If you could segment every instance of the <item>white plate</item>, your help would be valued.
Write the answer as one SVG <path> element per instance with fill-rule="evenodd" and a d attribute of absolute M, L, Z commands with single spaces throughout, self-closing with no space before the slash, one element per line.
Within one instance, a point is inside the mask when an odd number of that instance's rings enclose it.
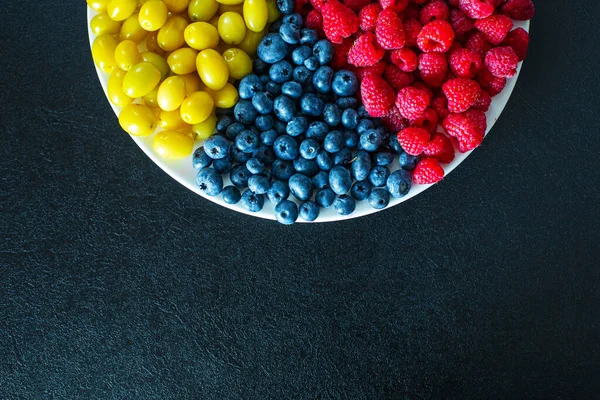
<path fill-rule="evenodd" d="M 243 208 L 240 203 L 233 205 L 228 204 L 223 201 L 220 195 L 213 197 L 208 196 L 201 192 L 195 184 L 195 180 L 197 171 L 192 167 L 191 157 L 175 161 L 161 159 L 152 149 L 152 136 L 146 137 L 131 137 L 149 158 L 169 175 L 187 188 L 213 202 L 235 211 L 254 216 L 274 220 L 273 206 L 267 199 L 262 211 L 255 213 L 250 212 Z M 352 214 L 345 216 L 337 214 L 332 207 L 320 210 L 320 214 L 315 222 L 328 222 L 349 219 L 363 216 L 377 212 L 399 204 L 421 193 L 432 185 L 413 185 L 409 193 L 403 199 L 391 198 L 388 207 L 382 210 L 373 209 L 366 201 L 357 201 L 355 210 Z M 489 110 L 486 114 L 487 118 L 487 135 L 499 117 L 506 105 L 514 88 L 520 72 L 522 63 L 520 63 L 515 76 L 509 79 L 505 88 L 501 93 L 494 97 Z M 471 151 L 464 153 L 457 153 L 452 163 L 444 165 L 446 176 L 468 157 Z M 91 48 L 95 36 L 89 27 L 91 19 L 97 13 L 88 7 L 87 18 L 88 31 Z M 107 94 L 107 88 L 108 74 L 101 71 L 96 66 L 96 71 L 105 94 Z M 523 22 L 515 21 L 514 28 L 521 27 L 529 32 L 529 21 Z M 121 110 L 109 102 L 117 116 Z M 398 168 L 397 159 L 390 169 L 394 170 Z M 195 148 L 200 146 L 202 142 L 196 142 Z M 226 185 L 230 183 L 228 179 L 224 179 Z M 304 222 L 300 217 L 297 222 Z"/>

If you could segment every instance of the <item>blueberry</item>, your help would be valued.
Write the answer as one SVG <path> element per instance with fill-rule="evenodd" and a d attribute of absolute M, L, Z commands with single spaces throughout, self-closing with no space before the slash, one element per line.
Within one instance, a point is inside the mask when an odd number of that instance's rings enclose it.
<path fill-rule="evenodd" d="M 363 105 L 360 105 L 357 110 L 360 118 L 370 118 L 370 117 L 369 113 L 368 113 Z"/>
<path fill-rule="evenodd" d="M 331 206 L 334 202 L 336 198 L 335 192 L 330 188 L 326 188 L 319 190 L 315 195 L 315 201 L 319 206 L 323 208 L 327 208 Z"/>
<path fill-rule="evenodd" d="M 312 77 L 312 73 L 309 69 L 302 65 L 303 66 L 298 66 L 294 68 L 293 73 L 293 77 L 294 81 L 300 83 L 298 84 L 304 85 L 310 82 Z"/>
<path fill-rule="evenodd" d="M 255 125 L 261 132 L 266 131 L 273 128 L 273 117 L 270 115 L 261 115 L 255 120 Z"/>
<path fill-rule="evenodd" d="M 297 44 L 300 40 L 300 29 L 298 26 L 287 23 L 283 23 L 280 27 L 279 32 L 280 35 L 285 42 L 289 44 Z"/>
<path fill-rule="evenodd" d="M 258 92 L 252 99 L 252 104 L 254 108 L 258 113 L 263 114 L 270 114 L 273 110 L 273 101 L 270 95 L 264 92 Z"/>
<path fill-rule="evenodd" d="M 287 55 L 288 51 L 287 45 L 285 42 L 278 34 L 270 33 L 263 37 L 258 47 L 257 52 L 258 57 L 265 62 L 269 64 L 273 64 L 283 59 Z M 279 29 L 275 23 L 270 26 L 277 29 Z"/>
<path fill-rule="evenodd" d="M 258 114 L 251 101 L 247 100 L 240 100 L 236 105 L 234 109 L 234 115 L 236 120 L 244 124 L 253 124 L 255 119 L 257 118 Z"/>
<path fill-rule="evenodd" d="M 289 194 L 289 189 L 288 185 L 284 182 L 278 180 L 271 182 L 271 187 L 267 191 L 266 195 L 270 202 L 277 205 L 280 201 L 288 199 Z"/>
<path fill-rule="evenodd" d="M 275 119 L 274 124 L 274 129 L 279 135 L 287 133 L 286 132 L 286 123 L 278 119 Z"/>
<path fill-rule="evenodd" d="M 265 194 L 270 187 L 269 179 L 264 176 L 258 175 L 252 175 L 248 181 L 248 186 L 250 190 L 257 194 Z"/>
<path fill-rule="evenodd" d="M 319 168 L 314 160 L 308 160 L 302 157 L 298 157 L 293 161 L 294 169 L 298 172 L 303 174 L 309 177 L 313 177 L 315 175 L 319 172 Z"/>
<path fill-rule="evenodd" d="M 305 45 L 312 46 L 315 44 L 318 39 L 318 35 L 316 31 L 313 29 L 307 28 L 305 28 L 301 30 L 300 43 Z M 312 51 L 311 49 L 311 53 L 312 55 Z"/>
<path fill-rule="evenodd" d="M 282 24 L 283 23 L 281 19 L 279 19 L 270 24 L 269 29 L 269 33 L 271 33 L 279 35 L 279 30 Z"/>
<path fill-rule="evenodd" d="M 397 135 L 391 135 L 388 141 L 388 147 L 392 150 L 399 154 L 403 152 L 403 150 L 399 142 L 398 141 Z"/>
<path fill-rule="evenodd" d="M 328 66 L 322 66 L 317 69 L 314 73 L 312 80 L 312 82 L 317 91 L 321 93 L 328 93 L 331 89 L 331 85 L 333 74 L 333 69 Z"/>
<path fill-rule="evenodd" d="M 406 195 L 410 191 L 411 185 L 411 177 L 410 173 L 402 169 L 401 169 L 394 172 L 388 177 L 387 182 L 387 190 L 392 196 L 396 198 L 400 198 Z"/>
<path fill-rule="evenodd" d="M 281 13 L 285 15 L 293 13 L 295 6 L 295 1 L 293 0 L 276 0 L 276 5 L 278 9 Z"/>
<path fill-rule="evenodd" d="M 268 68 L 268 64 L 267 64 L 259 58 L 255 58 L 252 62 L 253 66 L 252 70 L 254 74 L 262 74 L 267 72 Z"/>
<path fill-rule="evenodd" d="M 292 55 L 292 60 L 294 64 L 300 66 L 300 65 L 304 65 L 304 61 L 309 57 L 312 55 L 312 49 L 305 45 L 301 45 L 303 46 L 299 46 L 293 50 Z"/>
<path fill-rule="evenodd" d="M 306 134 L 306 138 L 312 138 L 318 141 L 323 141 L 329 130 L 328 125 L 323 122 L 319 121 L 314 121 L 309 124 Z"/>
<path fill-rule="evenodd" d="M 220 117 L 226 115 L 233 116 L 233 107 L 229 108 L 217 108 L 219 107 L 215 108 L 215 116 Z"/>
<path fill-rule="evenodd" d="M 270 129 L 266 131 L 265 131 L 260 134 L 260 142 L 268 146 L 272 146 L 276 139 L 278 135 L 276 131 L 274 129 Z"/>
<path fill-rule="evenodd" d="M 275 155 L 272 148 L 261 143 L 252 153 L 252 157 L 258 159 L 267 165 L 270 165 L 275 159 Z"/>
<path fill-rule="evenodd" d="M 382 143 L 382 137 L 380 133 L 375 129 L 371 129 L 364 132 L 360 135 L 360 144 L 363 149 L 370 152 L 376 151 Z"/>
<path fill-rule="evenodd" d="M 301 99 L 301 108 L 303 112 L 307 115 L 312 116 L 319 116 L 322 114 L 324 106 L 324 101 L 319 98 L 315 95 L 310 93 L 304 95 Z"/>
<path fill-rule="evenodd" d="M 240 80 L 238 88 L 238 94 L 241 99 L 251 99 L 255 94 L 264 90 L 264 85 L 258 76 L 254 74 L 249 74 Z"/>
<path fill-rule="evenodd" d="M 292 78 L 293 70 L 292 65 L 288 61 L 282 60 L 272 65 L 269 71 L 269 76 L 271 80 L 277 83 L 282 83 L 288 81 Z"/>
<path fill-rule="evenodd" d="M 294 196 L 300 200 L 304 201 L 310 199 L 312 192 L 312 182 L 310 178 L 300 173 L 296 173 L 290 177 L 289 182 L 289 187 L 290 191 Z"/>
<path fill-rule="evenodd" d="M 245 163 L 246 161 L 252 157 L 251 153 L 244 153 L 234 146 L 230 146 L 230 160 L 234 163 Z"/>
<path fill-rule="evenodd" d="M 341 215 L 348 215 L 355 211 L 356 205 L 355 200 L 351 196 L 345 195 L 341 195 L 336 198 L 334 203 L 334 207 L 336 212 Z"/>
<path fill-rule="evenodd" d="M 235 122 L 233 118 L 228 115 L 224 115 L 219 117 L 217 121 L 216 128 L 217 132 L 222 134 L 226 132 L 227 128 Z"/>
<path fill-rule="evenodd" d="M 354 156 L 354 160 L 351 164 L 351 168 L 352 176 L 356 181 L 361 181 L 366 180 L 368 176 L 371 169 L 371 160 L 369 154 L 365 151 L 359 149 Z"/>
<path fill-rule="evenodd" d="M 327 187 L 329 184 L 329 175 L 327 171 L 321 171 L 312 177 L 312 179 L 313 187 L 318 190 Z"/>
<path fill-rule="evenodd" d="M 276 205 L 274 214 L 278 222 L 285 225 L 289 225 L 294 224 L 298 217 L 298 208 L 296 204 L 292 201 L 288 200 L 283 200 Z"/>
<path fill-rule="evenodd" d="M 374 158 L 374 161 L 376 165 L 386 166 L 390 165 L 393 161 L 395 156 L 392 153 L 383 151 L 376 154 Z"/>
<path fill-rule="evenodd" d="M 241 195 L 239 189 L 234 186 L 230 185 L 229 185 L 222 190 L 221 194 L 224 202 L 228 204 L 236 204 L 240 201 L 241 197 Z"/>
<path fill-rule="evenodd" d="M 356 111 L 354 109 L 350 108 L 346 108 L 343 112 L 341 118 L 341 122 L 343 126 L 349 129 L 355 129 L 358 123 L 358 115 Z"/>
<path fill-rule="evenodd" d="M 329 171 L 334 165 L 333 161 L 330 156 L 324 149 L 319 149 L 317 155 L 316 160 L 317 164 L 321 170 L 325 171 Z"/>
<path fill-rule="evenodd" d="M 334 48 L 331 42 L 327 40 L 323 39 L 315 43 L 313 47 L 313 54 L 318 60 L 321 65 L 327 65 L 333 58 L 334 52 Z"/>
<path fill-rule="evenodd" d="M 358 81 L 354 73 L 344 70 L 342 70 L 335 73 L 333 77 L 332 86 L 332 90 L 339 96 L 353 96 L 356 92 L 358 88 Z"/>
<path fill-rule="evenodd" d="M 361 134 L 367 131 L 367 130 L 371 130 L 375 128 L 373 123 L 372 120 L 368 119 L 363 119 L 358 122 L 358 123 L 356 127 L 357 134 Z"/>
<path fill-rule="evenodd" d="M 323 142 L 323 147 L 326 151 L 330 153 L 334 153 L 338 151 L 343 147 L 344 141 L 344 137 L 341 131 L 335 130 L 328 133 L 325 138 Z"/>
<path fill-rule="evenodd" d="M 380 187 L 385 185 L 388 178 L 390 174 L 389 168 L 382 166 L 374 166 L 370 172 L 368 178 L 371 184 L 376 187 Z"/>
<path fill-rule="evenodd" d="M 349 108 L 356 109 L 358 106 L 358 101 L 356 98 L 352 97 L 342 97 L 338 99 L 336 103 L 340 108 L 344 109 Z"/>
<path fill-rule="evenodd" d="M 270 78 L 268 74 L 264 74 L 259 76 L 259 79 L 262 83 L 264 87 L 269 81 L 270 83 Z"/>
<path fill-rule="evenodd" d="M 303 141 L 300 145 L 300 154 L 303 158 L 311 160 L 316 158 L 318 150 L 319 150 L 319 145 L 317 141 L 313 139 L 309 138 Z"/>
<path fill-rule="evenodd" d="M 245 153 L 250 153 L 258 147 L 260 143 L 258 138 L 256 134 L 250 130 L 244 130 L 236 137 L 235 142 L 235 146 L 241 151 Z"/>
<path fill-rule="evenodd" d="M 214 160 L 213 164 L 213 168 L 219 173 L 221 174 L 229 172 L 231 170 L 232 164 L 229 158 L 228 157 L 220 159 Z"/>
<path fill-rule="evenodd" d="M 409 171 L 415 170 L 414 169 L 419 160 L 419 157 L 410 155 L 405 152 L 402 152 L 399 157 L 399 163 L 402 169 Z"/>
<path fill-rule="evenodd" d="M 279 95 L 281 96 L 276 97 L 274 103 L 274 109 L 276 117 L 280 120 L 284 122 L 288 122 L 292 120 L 296 113 L 296 109 L 294 101 L 290 98 L 284 95 Z"/>
<path fill-rule="evenodd" d="M 291 136 L 295 137 L 305 133 L 308 127 L 308 122 L 306 118 L 302 116 L 297 116 L 292 119 L 286 126 L 286 133 Z"/>
<path fill-rule="evenodd" d="M 277 138 L 274 143 L 273 148 L 275 155 L 279 158 L 283 160 L 293 160 L 298 156 L 299 152 L 299 148 L 298 144 L 294 138 L 288 135 L 282 135 Z"/>
<path fill-rule="evenodd" d="M 245 166 L 244 164 L 240 164 L 233 166 L 229 174 L 232 184 L 239 188 L 247 187 L 249 177 L 252 175 Z"/>
<path fill-rule="evenodd" d="M 220 135 L 213 135 L 206 140 L 204 144 L 204 150 L 208 156 L 214 159 L 219 159 L 227 157 L 228 155 L 230 144 L 228 140 L 224 137 Z"/>
<path fill-rule="evenodd" d="M 195 169 L 200 170 L 209 166 L 210 166 L 213 160 L 205 151 L 204 148 L 199 147 L 195 150 L 192 157 L 192 164 Z"/>
<path fill-rule="evenodd" d="M 257 212 L 261 211 L 264 205 L 264 195 L 255 193 L 250 190 L 246 190 L 242 195 L 241 200 L 242 206 L 247 210 L 251 212 Z"/>
<path fill-rule="evenodd" d="M 390 195 L 388 191 L 384 189 L 378 188 L 372 191 L 368 198 L 369 204 L 375 209 L 382 209 L 386 207 L 389 203 L 390 199 Z"/>
<path fill-rule="evenodd" d="M 215 169 L 211 168 L 204 168 L 197 173 L 196 179 L 196 183 L 200 191 L 210 196 L 215 196 L 220 193 L 223 188 L 223 180 L 221 176 Z"/>
<path fill-rule="evenodd" d="M 257 158 L 250 158 L 246 163 L 246 167 L 250 173 L 255 174 L 257 174 L 261 172 L 265 169 L 265 165 L 263 161 L 262 161 Z"/>
<path fill-rule="evenodd" d="M 349 149 L 353 149 L 357 147 L 359 142 L 359 138 L 358 134 L 354 131 L 344 131 L 344 143 L 345 147 Z"/>
<path fill-rule="evenodd" d="M 347 168 L 340 166 L 334 166 L 331 170 L 329 174 L 329 184 L 333 191 L 337 194 L 343 194 L 347 193 L 350 189 L 352 185 L 352 180 L 351 175 Z"/>
<path fill-rule="evenodd" d="M 314 56 L 310 56 L 312 57 L 308 57 L 304 62 L 304 65 L 307 69 L 311 71 L 315 71 L 319 66 L 319 60 Z"/>
<path fill-rule="evenodd" d="M 319 206 L 313 201 L 309 200 L 301 204 L 299 208 L 299 216 L 306 221 L 314 221 L 318 218 L 320 210 Z"/>
<path fill-rule="evenodd" d="M 293 13 L 293 14 L 288 15 L 283 18 L 282 21 L 283 24 L 290 24 L 294 25 L 300 29 L 302 28 L 303 24 L 303 19 L 301 15 L 297 13 Z"/>
<path fill-rule="evenodd" d="M 266 92 L 270 94 L 274 97 L 280 94 L 281 94 L 281 85 L 271 81 L 270 81 L 265 84 L 265 88 Z"/>
<path fill-rule="evenodd" d="M 285 160 L 278 159 L 273 162 L 273 164 L 271 168 L 272 176 L 276 179 L 283 181 L 288 181 L 291 176 L 295 173 L 292 162 Z"/>
<path fill-rule="evenodd" d="M 236 138 L 238 134 L 244 130 L 245 130 L 245 126 L 239 122 L 235 122 L 228 127 L 225 133 L 227 138 L 232 141 Z"/>
<path fill-rule="evenodd" d="M 372 185 L 366 180 L 357 181 L 353 184 L 350 192 L 352 197 L 357 200 L 365 200 L 370 194 L 372 189 Z"/>
<path fill-rule="evenodd" d="M 333 154 L 332 160 L 333 160 L 334 165 L 345 165 L 349 164 L 352 160 L 352 155 L 351 151 L 347 148 L 342 148 L 341 150 Z"/>
<path fill-rule="evenodd" d="M 288 96 L 294 99 L 299 99 L 302 95 L 302 86 L 297 82 L 285 82 L 281 87 L 281 91 L 283 94 Z"/>
<path fill-rule="evenodd" d="M 342 114 L 338 106 L 332 103 L 327 103 L 324 107 L 323 114 L 323 118 L 326 123 L 332 127 L 338 126 L 341 121 Z"/>

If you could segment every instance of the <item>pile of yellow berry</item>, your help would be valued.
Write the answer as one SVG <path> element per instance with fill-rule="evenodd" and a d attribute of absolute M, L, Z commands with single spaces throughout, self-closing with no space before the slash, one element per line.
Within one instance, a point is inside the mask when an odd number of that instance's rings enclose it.
<path fill-rule="evenodd" d="M 233 84 L 252 71 L 252 60 L 269 24 L 280 17 L 274 0 L 87 0 L 87 5 L 98 13 L 91 19 L 90 28 L 96 36 L 92 46 L 93 61 L 100 70 L 110 75 L 107 87 L 109 100 L 120 108 L 119 123 L 124 130 L 133 136 L 149 136 L 159 127 L 163 129 L 153 137 L 153 148 L 161 157 L 175 159 L 191 155 L 195 139 L 202 140 L 213 134 L 216 124 L 215 108 L 231 108 L 238 102 L 238 93 Z"/>

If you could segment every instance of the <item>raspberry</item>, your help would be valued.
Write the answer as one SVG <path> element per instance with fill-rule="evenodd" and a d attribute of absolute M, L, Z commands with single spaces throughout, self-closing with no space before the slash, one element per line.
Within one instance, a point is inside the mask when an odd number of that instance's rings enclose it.
<path fill-rule="evenodd" d="M 296 0 L 295 7 L 295 12 L 301 14 L 304 18 L 312 9 L 311 4 L 306 0 Z"/>
<path fill-rule="evenodd" d="M 459 8 L 469 17 L 475 19 L 482 19 L 492 15 L 495 9 L 494 5 L 492 0 L 459 0 Z"/>
<path fill-rule="evenodd" d="M 357 66 L 371 66 L 375 64 L 384 57 L 385 51 L 377 46 L 376 42 L 376 38 L 374 34 L 370 32 L 367 32 L 358 37 L 354 43 L 348 54 L 348 63 Z"/>
<path fill-rule="evenodd" d="M 380 14 L 376 24 L 376 30 L 375 30 L 377 42 L 380 47 L 390 50 L 394 49 L 398 49 L 404 46 L 405 42 L 405 35 L 401 19 L 395 12 L 389 8 L 383 10 Z"/>
<path fill-rule="evenodd" d="M 414 3 L 410 3 L 403 13 L 403 21 L 405 21 L 411 19 L 420 20 L 420 13 L 421 9 L 418 5 Z"/>
<path fill-rule="evenodd" d="M 464 47 L 465 48 L 475 51 L 483 58 L 485 55 L 492 47 L 486 40 L 484 36 L 481 32 L 477 31 L 472 33 L 466 41 Z"/>
<path fill-rule="evenodd" d="M 419 71 L 422 79 L 429 85 L 433 87 L 441 87 L 446 77 L 448 69 L 448 65 L 445 55 L 440 53 L 424 53 L 419 56 Z"/>
<path fill-rule="evenodd" d="M 330 66 L 333 68 L 338 69 L 342 68 L 347 65 L 347 56 L 349 51 L 353 44 L 352 38 L 345 38 L 341 44 L 333 44 L 334 50 L 334 56 Z"/>
<path fill-rule="evenodd" d="M 316 10 L 320 13 L 322 13 L 324 7 L 327 2 L 327 0 L 310 0 L 310 3 L 314 8 Z M 304 0 L 300 0 L 300 2 L 306 1 Z M 298 4 L 298 2 L 296 5 L 297 8 Z"/>
<path fill-rule="evenodd" d="M 438 115 L 433 108 L 427 108 L 423 113 L 421 117 L 413 120 L 409 120 L 410 126 L 415 127 L 419 127 L 424 129 L 431 133 L 434 133 L 438 125 L 438 121 L 439 119 Z"/>
<path fill-rule="evenodd" d="M 403 24 L 405 33 L 405 46 L 412 47 L 417 46 L 417 38 L 422 29 L 422 25 L 420 23 L 417 19 L 405 19 Z"/>
<path fill-rule="evenodd" d="M 439 161 L 433 158 L 422 158 L 416 166 L 413 172 L 413 182 L 417 184 L 433 184 L 438 182 L 443 179 L 444 175 L 444 169 L 440 166 Z"/>
<path fill-rule="evenodd" d="M 483 33 L 488 42 L 495 45 L 499 45 L 504 39 L 513 26 L 512 20 L 508 17 L 504 15 L 499 15 L 497 14 L 475 22 L 475 26 L 479 31 Z"/>
<path fill-rule="evenodd" d="M 443 120 L 444 119 L 448 116 L 449 112 L 447 108 L 447 100 L 445 96 L 441 95 L 436 97 L 431 101 L 431 107 L 435 110 L 438 115 L 438 118 Z"/>
<path fill-rule="evenodd" d="M 457 9 L 451 9 L 449 19 L 452 27 L 455 32 L 456 36 L 463 36 L 474 28 L 474 24 L 461 10 Z"/>
<path fill-rule="evenodd" d="M 471 150 L 480 145 L 483 140 L 485 131 L 482 132 L 477 122 L 472 120 L 466 114 L 449 114 L 444 120 L 442 125 L 448 135 L 455 137 L 458 141 L 459 151 L 463 153 Z"/>
<path fill-rule="evenodd" d="M 396 106 L 404 117 L 408 119 L 417 119 L 421 117 L 429 105 L 430 103 L 431 97 L 426 91 L 411 86 L 401 89 L 398 93 L 396 99 Z"/>
<path fill-rule="evenodd" d="M 505 4 L 502 6 L 501 11 L 509 17 L 515 20 L 521 20 L 523 21 L 531 19 L 535 13 L 535 9 L 532 0 L 507 0 Z"/>
<path fill-rule="evenodd" d="M 443 133 L 438 132 L 434 133 L 432 138 L 426 146 L 423 151 L 424 155 L 429 157 L 434 158 L 443 163 L 450 163 L 455 157 L 455 150 L 453 146 L 451 141 Z"/>
<path fill-rule="evenodd" d="M 375 64 L 376 65 L 364 67 L 350 67 L 351 71 L 355 73 L 355 74 L 360 82 L 363 78 L 369 74 L 374 74 L 379 76 L 383 76 L 383 74 L 387 66 L 387 65 L 384 61 L 380 61 Z"/>
<path fill-rule="evenodd" d="M 516 74 L 516 70 L 519 60 L 518 56 L 512 48 L 508 46 L 503 46 L 494 48 L 487 52 L 485 58 L 485 64 L 487 68 L 494 77 L 506 78 L 514 76 Z"/>
<path fill-rule="evenodd" d="M 448 101 L 448 110 L 452 113 L 460 113 L 467 110 L 477 101 L 481 89 L 478 83 L 474 80 L 462 78 L 450 79 L 443 85 L 442 90 Z"/>
<path fill-rule="evenodd" d="M 428 143 L 430 139 L 430 133 L 426 130 L 422 128 L 416 127 L 410 127 L 402 130 L 398 133 L 398 141 L 405 152 L 410 155 L 416 156 L 421 154 Z"/>
<path fill-rule="evenodd" d="M 342 1 L 347 7 L 356 12 L 358 12 L 364 7 L 370 4 L 372 0 L 342 0 Z"/>
<path fill-rule="evenodd" d="M 327 0 L 327 1 L 322 8 L 323 24 L 323 29 L 328 39 L 333 43 L 342 43 L 343 38 L 349 37 L 351 35 L 359 29 L 359 22 L 358 18 L 354 12 L 343 4 L 336 0 Z"/>
<path fill-rule="evenodd" d="M 373 3 L 366 6 L 360 10 L 358 17 L 359 17 L 360 29 L 366 32 L 375 32 L 377 21 L 382 8 L 378 3 Z"/>
<path fill-rule="evenodd" d="M 473 109 L 476 109 L 484 112 L 488 111 L 489 108 L 492 100 L 490 95 L 487 91 L 482 89 L 479 94 L 478 98 L 474 104 L 472 106 Z"/>
<path fill-rule="evenodd" d="M 420 20 L 421 24 L 425 25 L 430 22 L 436 20 L 443 20 L 448 21 L 449 17 L 449 9 L 447 5 L 444 1 L 440 0 L 433 0 L 422 8 L 420 12 Z"/>
<path fill-rule="evenodd" d="M 502 43 L 503 46 L 510 46 L 514 50 L 518 57 L 520 62 L 525 59 L 527 52 L 530 38 L 528 32 L 522 28 L 518 28 L 508 33 L 505 39 Z"/>
<path fill-rule="evenodd" d="M 427 53 L 431 52 L 444 53 L 448 51 L 454 40 L 455 34 L 449 22 L 441 20 L 436 20 L 429 23 L 423 27 L 417 38 L 417 45 L 422 51 Z"/>
<path fill-rule="evenodd" d="M 389 8 L 393 11 L 399 13 L 405 10 L 408 5 L 409 1 L 410 0 L 378 0 L 381 5 L 383 9 L 385 9 Z"/>
<path fill-rule="evenodd" d="M 479 110 L 470 109 L 463 114 L 472 121 L 473 121 L 479 132 L 484 136 L 487 128 L 487 119 L 483 111 Z"/>
<path fill-rule="evenodd" d="M 394 91 L 384 79 L 379 76 L 373 74 L 369 74 L 362 79 L 361 86 L 361 94 L 363 105 L 371 117 L 382 117 L 386 115 L 394 105 Z"/>
<path fill-rule="evenodd" d="M 386 81 L 391 85 L 394 90 L 398 91 L 412 84 L 414 80 L 414 74 L 404 72 L 397 67 L 397 66 L 393 64 L 389 64 L 386 68 L 383 76 Z"/>
<path fill-rule="evenodd" d="M 433 94 L 434 95 L 431 87 L 429 87 L 426 83 L 419 81 L 418 81 L 411 85 L 414 88 L 419 89 L 425 91 L 430 99 L 433 98 Z"/>
<path fill-rule="evenodd" d="M 417 69 L 418 65 L 418 60 L 417 56 L 415 52 L 407 48 L 402 48 L 391 52 L 390 57 L 391 62 L 397 66 L 401 70 L 405 72 L 412 72 Z"/>
<path fill-rule="evenodd" d="M 487 90 L 492 97 L 500 93 L 504 88 L 506 84 L 506 78 L 501 78 L 493 76 L 488 70 L 484 68 L 477 75 L 477 79 L 481 87 Z"/>
<path fill-rule="evenodd" d="M 385 126 L 390 130 L 396 132 L 400 131 L 403 129 L 408 127 L 408 121 L 404 118 L 402 116 L 397 108 L 398 107 L 393 106 L 388 113 L 381 119 Z"/>
<path fill-rule="evenodd" d="M 325 36 L 323 29 L 323 20 L 322 16 L 319 12 L 315 10 L 311 10 L 307 15 L 305 25 L 306 23 L 307 28 L 314 29 L 318 34 L 320 38 Z"/>
<path fill-rule="evenodd" d="M 481 56 L 476 52 L 472 50 L 462 48 L 464 49 L 458 49 L 449 53 L 449 63 L 451 71 L 458 77 L 472 79 L 476 74 L 482 68 L 483 64 Z"/>

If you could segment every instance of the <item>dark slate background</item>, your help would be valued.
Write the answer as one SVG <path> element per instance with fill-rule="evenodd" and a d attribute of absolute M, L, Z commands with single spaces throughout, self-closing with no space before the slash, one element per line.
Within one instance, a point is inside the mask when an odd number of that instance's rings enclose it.
<path fill-rule="evenodd" d="M 515 92 L 497 125 L 479 149 L 442 183 L 408 202 L 372 216 L 341 223 L 285 226 L 225 210 L 185 189 L 156 167 L 119 128 L 95 75 L 87 41 L 84 2 L 50 0 L 42 3 L 3 1 L 0 16 L 0 133 L 0 399 L 596 399 L 600 397 L 600 282 L 598 238 L 599 206 L 599 32 L 596 25 L 600 7 L 596 1 L 538 1 L 530 53 Z"/>

